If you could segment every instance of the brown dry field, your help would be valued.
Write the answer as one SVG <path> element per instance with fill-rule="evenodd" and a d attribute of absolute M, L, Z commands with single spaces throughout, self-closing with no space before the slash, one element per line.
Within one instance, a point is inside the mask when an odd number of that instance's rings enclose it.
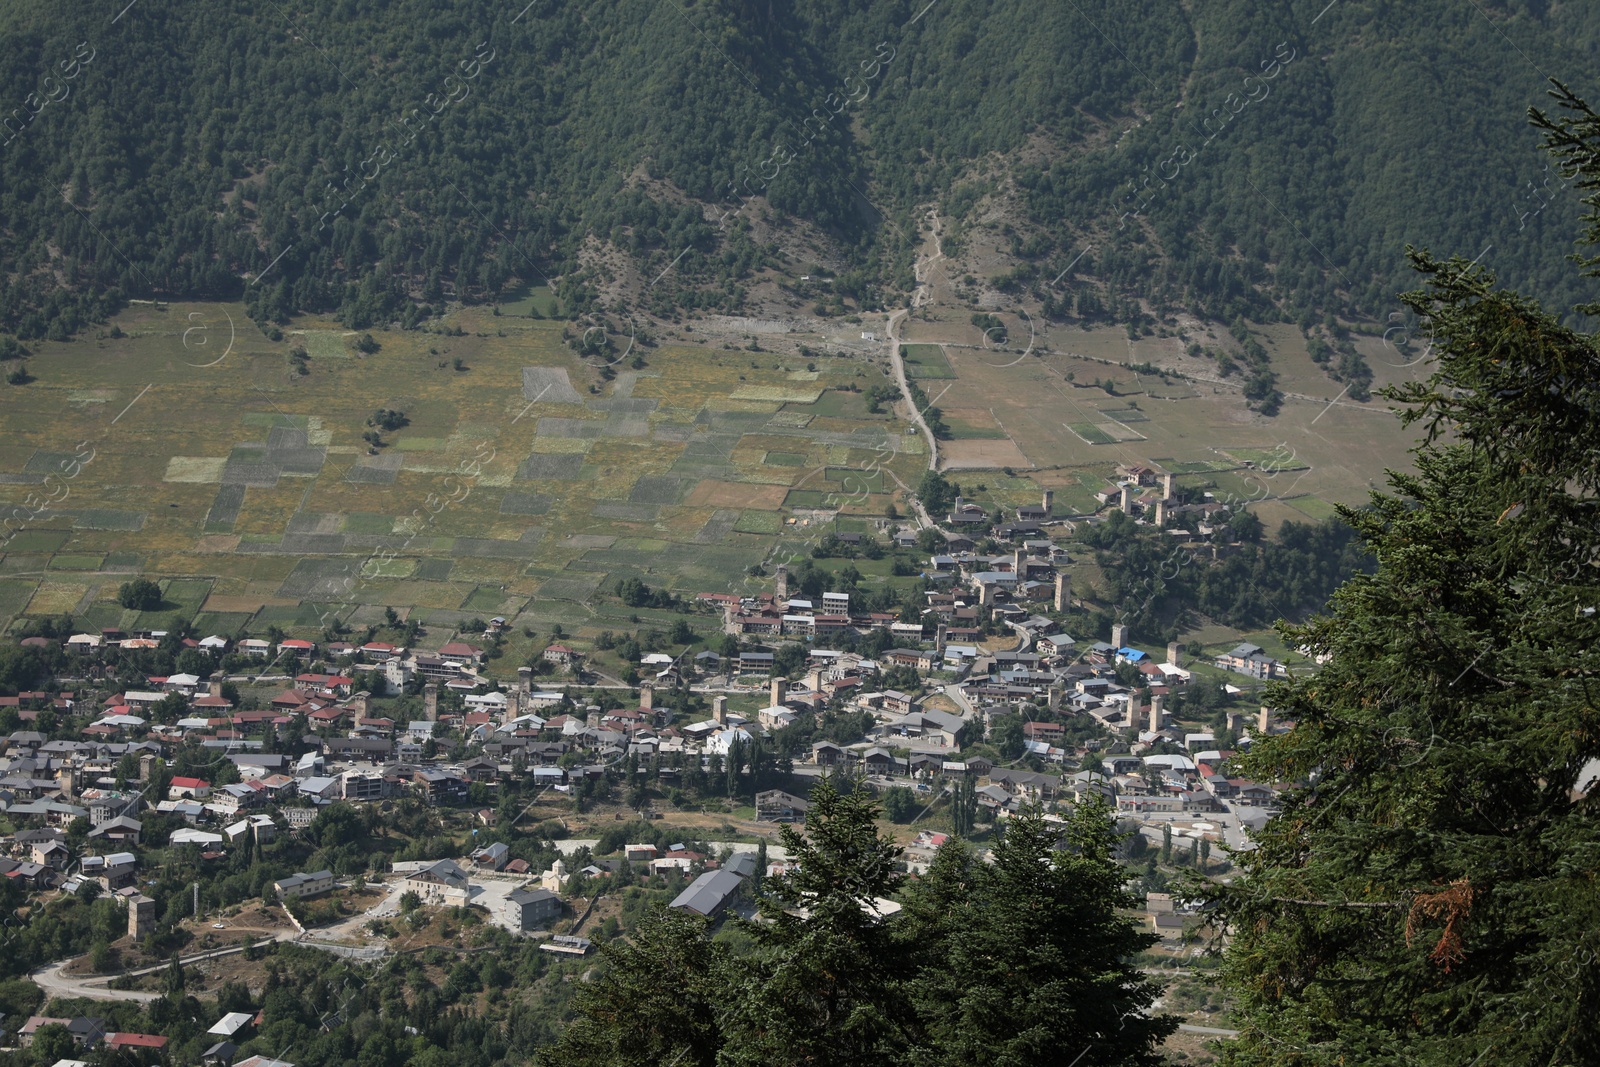
<path fill-rule="evenodd" d="M 950 349 L 950 359 L 961 378 L 948 401 L 953 409 L 969 397 L 987 401 L 1001 425 L 1029 460 L 994 465 L 1050 467 L 1106 464 L 1215 461 L 1222 446 L 1270 449 L 1283 445 L 1311 469 L 1289 478 L 1281 495 L 1310 493 L 1327 500 L 1349 503 L 1364 502 L 1369 485 L 1380 479 L 1385 468 L 1408 468 L 1411 438 L 1382 401 L 1331 404 L 1341 387 L 1322 376 L 1324 400 L 1285 399 L 1279 416 L 1269 419 L 1246 410 L 1233 383 L 1184 382 L 1162 389 L 1155 378 L 1139 382 L 1133 372 L 1088 361 L 1052 357 L 998 369 L 970 351 Z M 1130 426 L 1147 439 L 1090 446 L 1073 433 L 1068 424 L 1109 422 L 1105 411 L 1127 409 L 1132 401 L 1147 418 Z M 960 447 L 995 442 L 948 442 L 940 446 L 954 461 L 973 455 Z M 1117 397 L 1082 384 L 1097 377 L 1116 379 Z M 1152 392 L 1173 394 L 1180 385 L 1188 394 L 1184 399 L 1156 399 L 1141 390 L 1147 383 Z M 1299 373 L 1290 384 L 1309 389 L 1317 383 L 1310 373 Z M 1292 352 L 1274 363 L 1293 366 Z M 1076 382 L 1065 381 L 1067 371 L 1073 371 Z"/>
<path fill-rule="evenodd" d="M 781 506 L 788 491 L 788 486 L 716 481 L 702 481 L 693 488 L 684 501 L 689 506 L 739 508 L 751 508 L 763 510 L 776 510 Z"/>
<path fill-rule="evenodd" d="M 952 470 L 965 469 L 1024 468 L 1032 465 L 1028 458 L 1012 440 L 981 440 L 940 441 L 941 468 Z"/>

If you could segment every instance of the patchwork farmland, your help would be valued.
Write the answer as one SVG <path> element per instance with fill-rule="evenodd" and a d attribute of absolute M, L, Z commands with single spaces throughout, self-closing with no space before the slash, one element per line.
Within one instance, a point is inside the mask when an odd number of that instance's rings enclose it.
<path fill-rule="evenodd" d="M 756 590 L 750 567 L 790 558 L 827 533 L 873 530 L 927 470 L 926 442 L 899 416 L 869 412 L 865 391 L 890 381 L 871 355 L 801 357 L 762 351 L 642 343 L 625 322 L 594 325 L 610 342 L 604 354 L 581 359 L 537 299 L 458 311 L 426 331 L 372 330 L 376 350 L 333 322 L 305 320 L 270 339 L 235 305 L 135 305 L 98 338 L 38 346 L 33 383 L 7 391 L 7 437 L 0 445 L 0 501 L 12 515 L 0 562 L 0 624 L 71 612 L 81 627 L 139 627 L 185 618 L 201 630 L 318 633 L 329 623 L 378 624 L 388 609 L 437 628 L 502 614 L 521 626 L 581 633 L 626 626 L 632 613 L 602 593 L 630 576 L 678 592 Z M 1358 502 L 1407 440 L 1382 403 L 1329 405 L 1335 391 L 1286 330 L 1268 334 L 1289 395 L 1282 416 L 1266 420 L 1245 410 L 1234 383 L 1209 381 L 1173 338 L 1132 341 L 1112 330 L 1036 331 L 1001 351 L 973 326 L 928 315 L 907 326 L 906 368 L 947 417 L 939 460 L 976 504 L 1015 507 L 1052 488 L 1060 507 L 1088 512 L 1119 464 L 1144 463 L 1176 472 L 1182 485 L 1233 492 L 1268 455 L 1277 457 L 1257 512 L 1269 523 L 1326 519 L 1333 501 Z M 163 611 L 142 617 L 116 603 L 118 586 L 140 572 L 165 581 Z M 404 413 L 404 425 L 386 430 L 368 424 L 380 409 Z"/>
<path fill-rule="evenodd" d="M 326 322 L 301 322 L 271 341 L 234 305 L 134 306 L 117 319 L 115 336 L 38 347 L 33 384 L 8 391 L 7 438 L 0 450 L 0 499 L 13 517 L 0 561 L 0 619 L 74 613 L 83 627 L 150 624 L 116 603 L 117 589 L 134 572 L 164 579 L 165 602 L 156 623 L 182 616 L 204 631 L 267 628 L 319 632 L 327 622 L 376 623 L 390 606 L 428 626 L 505 615 L 531 627 L 604 625 L 617 608 L 598 592 L 629 576 L 680 592 L 739 589 L 751 565 L 804 549 L 804 542 L 882 515 L 894 491 L 915 482 L 928 463 L 924 443 L 892 416 L 868 414 L 856 391 L 885 381 L 880 369 L 837 357 L 814 362 L 765 353 L 637 344 L 615 334 L 610 356 L 584 361 L 564 344 L 561 323 L 474 309 L 451 317 L 439 333 L 373 331 L 377 351 L 361 353 L 356 334 Z M 381 408 L 405 413 L 405 426 L 377 431 L 367 422 Z M 67 477 L 74 449 L 93 454 Z"/>

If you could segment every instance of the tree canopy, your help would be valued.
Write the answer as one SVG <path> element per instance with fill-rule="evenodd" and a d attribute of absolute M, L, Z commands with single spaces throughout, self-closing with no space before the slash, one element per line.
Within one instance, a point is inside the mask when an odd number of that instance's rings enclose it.
<path fill-rule="evenodd" d="M 1247 775 L 1290 783 L 1279 814 L 1257 836 L 1258 848 L 1235 856 L 1242 878 L 1219 898 L 1234 933 L 1226 965 L 1244 1031 L 1223 1057 L 1233 1067 L 1294 1063 L 1539 1064 L 1593 1062 L 1600 1053 L 1600 895 L 1594 879 L 1600 824 L 1588 769 L 1600 755 L 1593 694 L 1600 667 L 1600 453 L 1592 446 L 1600 417 L 1600 344 L 1460 257 L 1446 262 L 1419 251 L 1411 256 L 1425 283 L 1405 301 L 1433 321 L 1435 362 L 1428 378 L 1389 391 L 1425 434 L 1413 474 L 1394 474 L 1368 510 L 1342 509 L 1378 562 L 1374 573 L 1355 577 L 1336 594 L 1330 615 L 1285 630 L 1286 641 L 1326 660 L 1317 673 L 1279 685 L 1269 698 L 1294 729 L 1255 745 L 1244 762 Z M 1553 93 L 1565 114 L 1534 113 L 1557 167 L 1588 189 L 1587 244 L 1600 237 L 1600 117 L 1561 86 Z M 1595 277 L 1595 259 L 1580 257 L 1584 277 Z"/>
<path fill-rule="evenodd" d="M 1600 33 L 1593 5 L 1510 2 L 1488 15 L 1448 0 L 1332 7 L 1223 1 L 1200 6 L 1105 0 L 1091 16 L 1070 6 L 947 0 L 933 9 L 903 0 L 545 4 L 519 11 L 483 0 L 355 0 L 294 15 L 245 3 L 180 0 L 136 8 L 91 42 L 70 5 L 12 5 L 0 18 L 0 88 L 11 109 L 0 135 L 0 331 L 61 340 L 135 296 L 244 299 L 262 323 L 298 312 L 338 311 L 350 327 L 416 322 L 448 299 L 492 300 L 515 286 L 554 283 L 569 312 L 590 310 L 603 280 L 578 255 L 586 242 L 609 243 L 647 277 L 674 270 L 639 299 L 650 310 L 740 307 L 748 281 L 782 256 L 753 229 L 761 214 L 808 223 L 841 265 L 833 290 L 870 305 L 884 286 L 908 288 L 919 219 L 931 202 L 949 219 L 949 250 L 1003 197 L 1012 223 L 1000 234 L 1015 265 L 990 281 L 1072 315 L 1139 317 L 1142 301 L 1186 304 L 1219 321 L 1285 315 L 1311 325 L 1335 310 L 1385 322 L 1396 273 L 1389 252 L 1403 243 L 1494 248 L 1506 275 L 1552 298 L 1573 299 L 1554 184 L 1498 117 L 1523 106 L 1535 91 L 1518 51 L 1582 70 Z M 1097 249 L 1062 277 L 1087 242 Z M 1418 105 L 1440 121 L 1413 122 Z"/>
<path fill-rule="evenodd" d="M 541 1062 L 565 1065 L 696 1063 L 726 1065 L 936 1064 L 1056 1065 L 1068 1047 L 1087 1065 L 1155 1064 L 1154 1046 L 1175 1028 L 1175 1019 L 1150 1013 L 1158 991 L 1137 969 L 1132 958 L 1155 940 L 1121 911 L 1134 904 L 1124 887 L 1125 874 L 1112 857 L 1119 836 L 1103 807 L 1084 806 L 1065 825 L 1028 810 L 1010 820 L 989 864 L 979 862 L 958 838 L 941 848 L 929 873 L 913 887 L 899 870 L 900 850 L 876 827 L 877 805 L 868 791 L 841 792 L 826 778 L 813 790 L 804 830 L 780 829 L 793 866 L 783 876 L 764 879 L 755 899 L 760 919 L 735 924 L 747 940 L 741 952 L 709 937 L 705 920 L 665 909 L 629 943 L 603 948 L 604 974 L 577 994 L 577 1017 Z"/>

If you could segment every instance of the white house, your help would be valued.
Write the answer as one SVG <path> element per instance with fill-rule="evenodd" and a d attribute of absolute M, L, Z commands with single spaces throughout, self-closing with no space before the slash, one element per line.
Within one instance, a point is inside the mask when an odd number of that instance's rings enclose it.
<path fill-rule="evenodd" d="M 705 743 L 705 750 L 708 754 L 723 755 L 727 754 L 736 740 L 747 744 L 752 743 L 754 738 L 746 729 L 735 727 L 712 734 Z"/>
<path fill-rule="evenodd" d="M 334 878 L 330 870 L 322 870 L 310 874 L 297 873 L 273 882 L 274 889 L 280 899 L 301 898 L 329 891 L 334 888 Z"/>
<path fill-rule="evenodd" d="M 451 860 L 443 859 L 409 875 L 404 880 L 404 889 L 416 892 L 426 903 L 465 906 L 473 893 L 467 872 Z"/>

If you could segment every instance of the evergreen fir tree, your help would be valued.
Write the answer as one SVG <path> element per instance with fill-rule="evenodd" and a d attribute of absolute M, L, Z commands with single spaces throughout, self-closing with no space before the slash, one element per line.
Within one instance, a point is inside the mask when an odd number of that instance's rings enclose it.
<path fill-rule="evenodd" d="M 1225 963 L 1243 1033 L 1223 1054 L 1229 1067 L 1355 1063 L 1543 1065 L 1600 1062 L 1600 888 L 1594 878 L 1600 811 L 1584 786 L 1583 767 L 1600 755 L 1594 693 L 1600 670 L 1600 450 L 1600 345 L 1469 263 L 1411 254 L 1427 288 L 1405 298 L 1415 312 L 1432 316 L 1435 362 L 1430 377 L 1387 392 L 1425 432 L 1413 474 L 1395 473 L 1367 510 L 1340 509 L 1379 560 L 1376 573 L 1355 578 L 1337 593 L 1330 615 L 1284 631 L 1288 645 L 1325 659 L 1317 673 L 1277 686 L 1270 701 L 1295 728 L 1252 747 L 1242 770 L 1252 777 L 1292 784 L 1252 850 L 1235 856 L 1243 877 L 1220 898 L 1234 936 Z M 1533 113 L 1562 172 L 1587 191 L 1587 243 L 1600 241 L 1600 117 L 1560 85 L 1554 92 L 1567 118 Z M 1597 259 L 1579 257 L 1586 276 L 1595 277 Z"/>
<path fill-rule="evenodd" d="M 1154 1048 L 1177 1027 L 1175 1018 L 1148 1014 L 1160 992 L 1138 969 L 1132 958 L 1157 940 L 1125 913 L 1138 903 L 1124 887 L 1126 874 L 1114 857 L 1119 835 L 1103 803 L 1088 803 L 1073 811 L 1063 843 L 1060 828 L 1035 808 L 1010 818 L 988 864 L 969 860 L 959 842 L 941 848 L 927 876 L 909 896 L 906 936 L 919 945 L 923 960 L 913 987 L 927 1039 L 911 1062 L 946 1065 L 989 1064 L 1025 1067 L 1075 1062 L 1081 1065 L 1155 1064 L 1163 1061 Z"/>

